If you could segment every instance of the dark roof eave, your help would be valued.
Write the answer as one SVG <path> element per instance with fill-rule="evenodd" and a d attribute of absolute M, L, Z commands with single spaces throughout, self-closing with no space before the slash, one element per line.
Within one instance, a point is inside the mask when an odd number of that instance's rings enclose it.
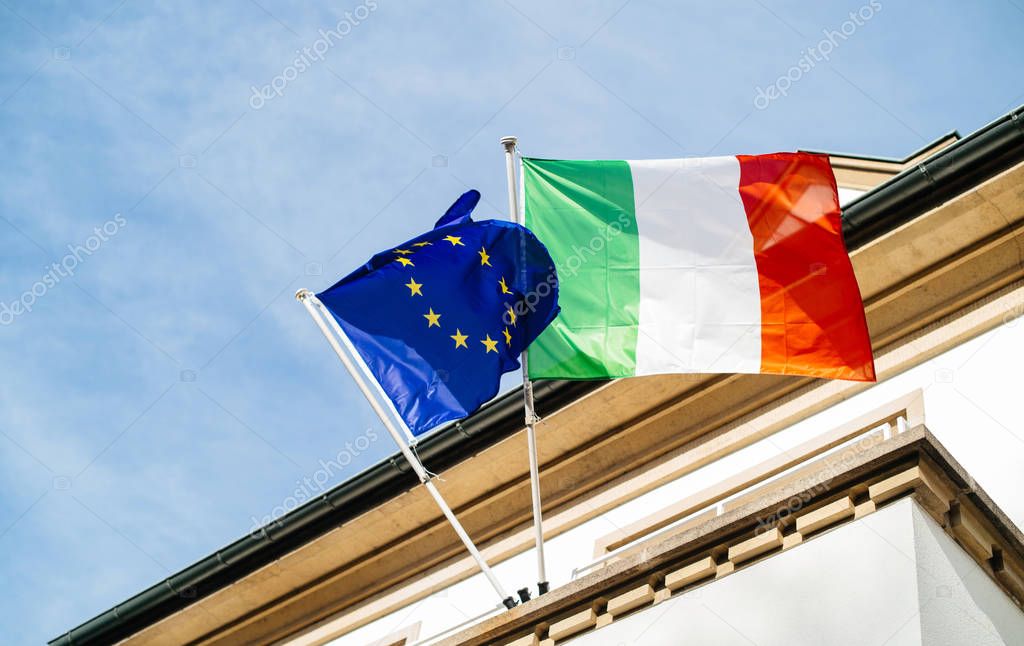
<path fill-rule="evenodd" d="M 897 164 L 905 164 L 911 160 L 944 141 L 951 138 L 960 139 L 960 135 L 957 130 L 953 130 L 922 146 L 916 150 L 901 158 L 862 154 L 837 151 L 829 151 L 806 149 L 798 149 L 802 152 L 852 159 Z"/>
<path fill-rule="evenodd" d="M 348 479 L 314 501 L 304 504 L 255 535 L 248 535 L 49 642 L 53 646 L 111 643 L 118 641 L 220 589 L 345 522 L 418 484 L 397 454 Z M 1020 107 L 857 198 L 843 210 L 843 230 L 848 249 L 855 249 L 1024 160 L 1024 107 Z M 493 401 L 462 422 L 448 426 L 423 439 L 418 446 L 418 454 L 431 468 L 442 471 L 521 429 L 524 423 L 520 388 Z M 597 388 L 605 382 L 549 381 L 535 384 L 538 412 L 544 416 Z"/>

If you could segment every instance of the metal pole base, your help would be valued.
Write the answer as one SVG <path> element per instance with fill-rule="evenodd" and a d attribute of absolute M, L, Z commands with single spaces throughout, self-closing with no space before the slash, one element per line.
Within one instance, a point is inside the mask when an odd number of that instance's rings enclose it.
<path fill-rule="evenodd" d="M 543 595 L 549 591 L 549 582 L 545 581 L 541 581 L 543 582 L 538 582 L 538 595 Z"/>
<path fill-rule="evenodd" d="M 503 600 L 503 604 L 506 608 L 510 610 L 516 607 L 517 603 L 512 596 L 508 596 Z"/>

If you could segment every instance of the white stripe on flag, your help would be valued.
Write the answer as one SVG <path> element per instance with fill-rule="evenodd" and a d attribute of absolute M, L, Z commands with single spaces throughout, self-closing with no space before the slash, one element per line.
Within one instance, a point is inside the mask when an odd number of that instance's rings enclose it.
<path fill-rule="evenodd" d="M 636 375 L 678 372 L 760 372 L 761 363 L 761 308 L 758 275 L 753 252 L 753 239 L 739 194 L 740 168 L 736 157 L 629 161 L 633 179 L 636 216 L 639 234 L 640 278 L 639 327 L 636 356 Z"/>

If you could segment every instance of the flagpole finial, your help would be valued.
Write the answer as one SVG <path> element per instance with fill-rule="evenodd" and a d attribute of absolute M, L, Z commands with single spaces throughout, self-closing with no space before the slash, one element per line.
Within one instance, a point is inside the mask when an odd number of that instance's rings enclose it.
<path fill-rule="evenodd" d="M 295 299 L 301 302 L 307 297 L 314 295 L 308 289 L 304 288 L 300 288 L 295 294 Z"/>
<path fill-rule="evenodd" d="M 518 140 L 516 136 L 505 136 L 500 139 L 500 143 L 507 149 L 510 150 L 516 146 Z"/>

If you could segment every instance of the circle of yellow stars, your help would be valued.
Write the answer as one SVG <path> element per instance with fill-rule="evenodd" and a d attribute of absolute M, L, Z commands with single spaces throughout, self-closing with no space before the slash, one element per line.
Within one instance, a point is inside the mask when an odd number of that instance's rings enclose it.
<path fill-rule="evenodd" d="M 415 263 L 412 257 L 416 250 L 397 248 L 392 251 L 395 255 L 394 261 L 404 268 L 415 268 Z M 428 306 L 428 311 L 422 315 L 428 328 L 436 327 L 443 330 L 441 323 L 442 315 Z M 454 349 L 464 348 L 468 350 L 470 337 L 462 332 L 457 326 L 454 334 L 448 336 L 454 343 Z M 418 283 L 411 274 L 408 282 L 403 285 L 409 289 L 409 298 L 424 297 L 423 283 Z M 483 345 L 485 354 L 491 352 L 498 353 L 499 340 L 492 339 L 488 332 L 479 342 Z M 480 256 L 480 266 L 494 267 L 490 262 L 490 256 L 483 245 L 476 253 Z M 460 236 L 448 235 L 437 242 L 448 242 L 453 247 L 465 246 Z M 506 308 L 505 319 L 513 329 L 516 325 L 516 315 L 511 307 Z M 504 277 L 500 276 L 497 285 L 501 294 L 512 294 Z M 512 336 L 508 326 L 505 326 L 501 333 L 507 347 L 511 346 Z M 420 241 L 409 246 L 423 248 L 435 244 L 429 241 Z"/>

